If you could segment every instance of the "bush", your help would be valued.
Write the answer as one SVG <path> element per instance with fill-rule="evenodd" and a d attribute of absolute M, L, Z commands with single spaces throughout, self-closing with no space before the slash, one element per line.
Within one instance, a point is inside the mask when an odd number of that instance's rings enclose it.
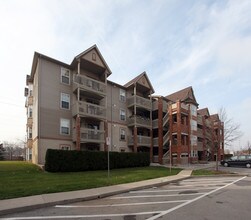
<path fill-rule="evenodd" d="M 68 151 L 60 150 L 48 149 L 46 153 L 45 164 L 45 170 L 51 172 L 66 172 L 81 171 L 100 170 L 104 170 L 108 168 L 108 164 L 107 160 L 108 156 L 107 152 L 95 151 Z M 124 168 L 133 167 L 138 167 L 149 166 L 150 162 L 150 158 L 149 153 L 141 153 L 109 152 L 110 169 Z"/>

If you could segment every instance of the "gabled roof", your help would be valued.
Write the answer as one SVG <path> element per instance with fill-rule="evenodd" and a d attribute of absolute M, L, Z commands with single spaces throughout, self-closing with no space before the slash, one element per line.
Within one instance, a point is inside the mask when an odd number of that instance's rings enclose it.
<path fill-rule="evenodd" d="M 220 119 L 218 114 L 212 114 L 214 115 L 210 115 L 210 118 L 214 121 L 219 121 Z"/>
<path fill-rule="evenodd" d="M 75 62 L 86 54 L 90 52 L 91 50 L 95 49 L 98 55 L 106 68 L 108 72 L 108 76 L 112 73 L 108 65 L 103 57 L 96 44 L 94 45 L 81 53 L 74 58 L 71 64 L 71 66 L 73 66 Z"/>
<path fill-rule="evenodd" d="M 202 116 L 210 116 L 210 114 L 208 108 L 205 108 L 197 110 L 197 113 Z"/>
<path fill-rule="evenodd" d="M 177 100 L 181 100 L 183 102 L 192 103 L 198 106 L 200 104 L 198 104 L 194 95 L 194 93 L 191 85 L 190 87 L 188 87 L 184 89 L 180 90 L 176 92 L 166 96 L 166 98 L 172 101 L 176 102 Z"/>
<path fill-rule="evenodd" d="M 42 58 L 51 62 L 56 63 L 66 68 L 72 69 L 70 68 L 72 67 L 68 64 L 62 62 L 53 58 L 47 56 L 37 52 L 34 52 L 34 54 L 32 64 L 31 73 L 29 77 L 27 77 L 26 81 L 26 85 L 29 81 L 33 81 L 33 79 L 37 66 L 38 62 L 38 58 Z"/>
<path fill-rule="evenodd" d="M 134 78 L 124 85 L 124 87 L 128 88 L 129 87 L 140 81 L 140 78 L 141 80 L 144 76 L 146 78 L 147 82 L 150 87 L 152 95 L 154 92 L 155 92 L 153 87 L 145 71 L 144 72 L 140 74 Z"/>

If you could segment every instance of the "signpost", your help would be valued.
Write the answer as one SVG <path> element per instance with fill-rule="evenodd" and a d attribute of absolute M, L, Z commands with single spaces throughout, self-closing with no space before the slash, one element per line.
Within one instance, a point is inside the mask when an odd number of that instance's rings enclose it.
<path fill-rule="evenodd" d="M 112 138 L 108 137 L 106 139 L 107 148 L 107 152 L 108 164 L 108 179 L 110 176 L 110 161 L 109 154 L 109 150 L 111 143 L 111 139 Z"/>

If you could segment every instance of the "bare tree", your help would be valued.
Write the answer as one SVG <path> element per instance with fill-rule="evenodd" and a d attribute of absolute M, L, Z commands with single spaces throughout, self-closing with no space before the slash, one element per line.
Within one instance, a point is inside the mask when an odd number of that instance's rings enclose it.
<path fill-rule="evenodd" d="M 251 153 L 251 144 L 249 140 L 247 143 L 247 148 L 249 156 Z"/>
<path fill-rule="evenodd" d="M 8 159 L 11 160 L 12 160 L 14 156 L 15 158 L 20 156 L 24 156 L 24 150 L 23 147 L 23 143 L 19 141 L 21 140 L 15 140 L 17 141 L 5 141 L 3 142 L 3 146 L 5 150 L 5 151 L 8 155 Z"/>
<path fill-rule="evenodd" d="M 240 138 L 243 134 L 241 130 L 240 129 L 240 123 L 235 122 L 233 119 L 234 118 L 229 118 L 226 111 L 224 107 L 221 107 L 218 113 L 221 121 L 224 122 L 224 142 L 225 146 L 230 146 L 231 144 L 232 143 Z"/>

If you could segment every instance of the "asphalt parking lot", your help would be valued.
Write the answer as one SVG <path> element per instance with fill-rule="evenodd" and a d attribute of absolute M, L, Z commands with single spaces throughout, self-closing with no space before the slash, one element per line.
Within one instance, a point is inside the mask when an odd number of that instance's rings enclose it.
<path fill-rule="evenodd" d="M 246 179 L 250 177 L 232 176 L 220 177 L 201 177 L 191 178 L 173 183 L 160 187 L 154 187 L 142 190 L 133 191 L 126 193 L 110 197 L 89 201 L 75 203 L 64 205 L 58 205 L 51 207 L 39 209 L 27 212 L 19 213 L 4 216 L 0 219 L 18 220 L 29 219 L 104 219 L 102 220 L 119 219 L 127 220 L 146 219 L 150 220 L 159 219 L 229 219 L 233 219 L 223 215 L 227 213 L 222 213 L 222 206 L 225 205 L 230 215 L 232 204 L 237 209 L 236 201 L 249 201 L 251 194 L 251 179 Z M 249 214 L 249 204 L 248 207 L 242 205 L 243 211 L 243 217 L 238 219 L 250 219 L 246 212 L 246 210 Z M 213 216 L 218 212 L 221 217 Z M 232 198 L 226 202 L 226 197 Z M 245 194 L 243 189 L 249 190 Z M 197 210 L 201 204 L 200 211 Z M 231 197 L 233 192 L 235 197 Z M 208 212 L 209 209 L 214 211 Z M 240 194 L 241 198 L 237 198 Z M 239 194 L 235 194 L 239 191 L 240 190 Z M 213 197 L 215 200 L 213 203 Z"/>

